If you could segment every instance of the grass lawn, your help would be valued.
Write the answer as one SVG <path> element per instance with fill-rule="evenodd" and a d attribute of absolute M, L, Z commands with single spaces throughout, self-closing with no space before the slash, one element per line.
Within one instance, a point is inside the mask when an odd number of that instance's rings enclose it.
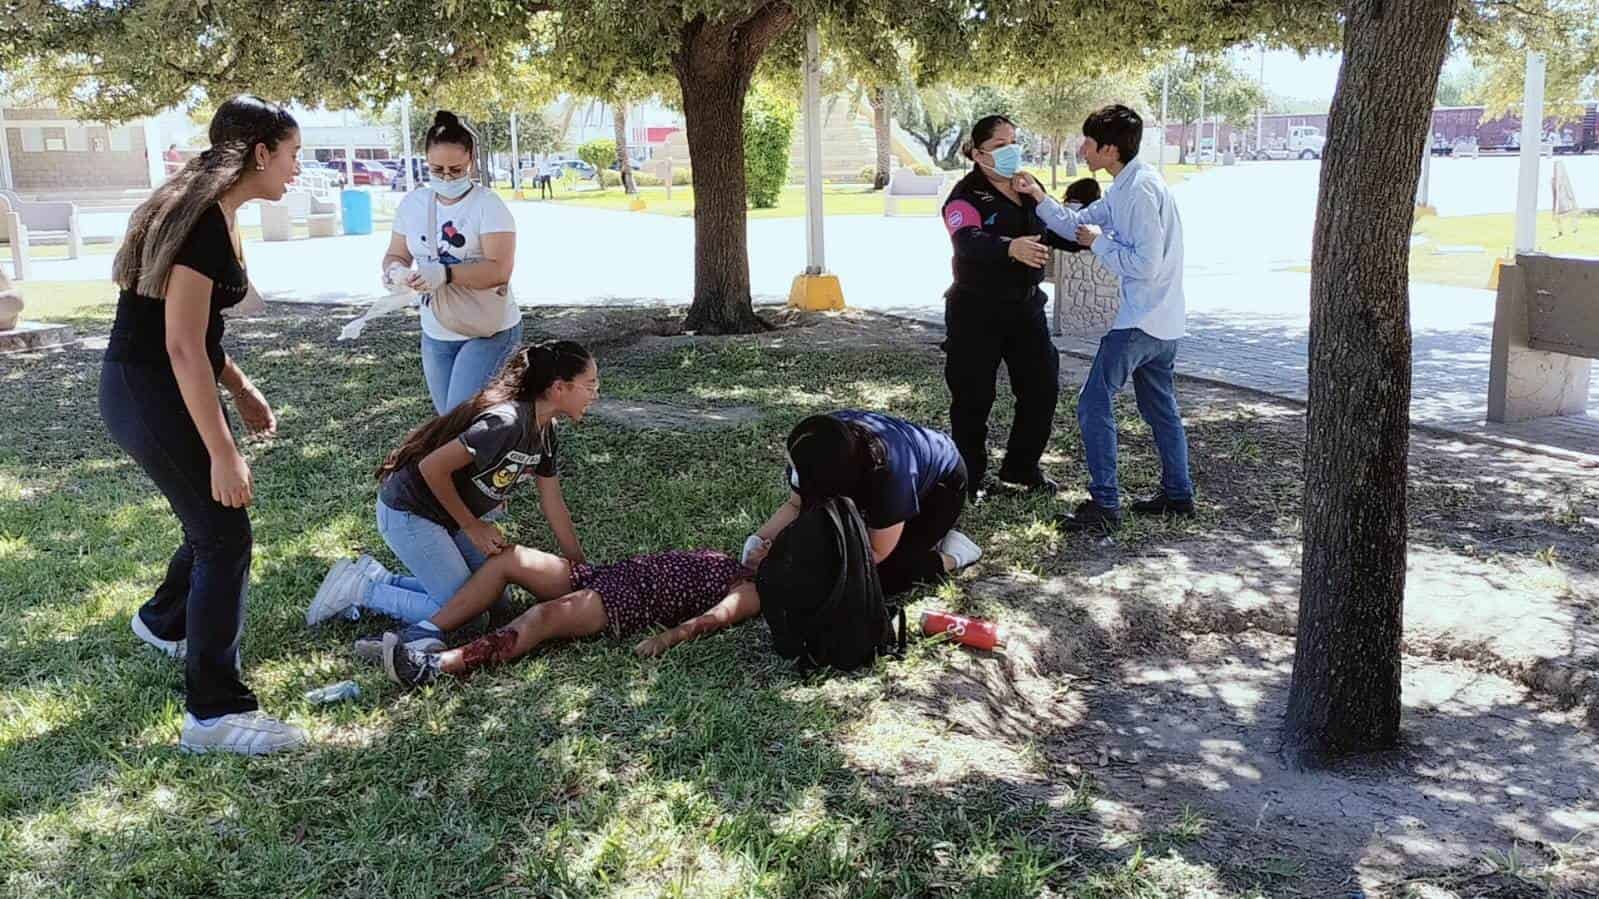
<path fill-rule="evenodd" d="M 1411 249 L 1410 272 L 1412 280 L 1476 288 L 1486 288 L 1495 260 L 1508 254 L 1514 240 L 1514 216 L 1509 214 L 1475 216 L 1425 217 L 1417 220 L 1412 233 L 1428 237 L 1428 242 Z M 1552 254 L 1599 257 L 1599 214 L 1564 216 L 1558 226 L 1551 212 L 1538 214 L 1537 247 L 1540 252 Z M 1439 253 L 1438 247 L 1459 247 L 1461 252 Z"/>
<path fill-rule="evenodd" d="M 824 187 L 824 210 L 826 215 L 883 215 L 883 194 L 864 184 L 829 184 Z M 553 200 L 537 201 L 537 191 L 523 191 L 533 202 L 556 202 L 584 207 L 628 211 L 633 200 L 618 187 L 597 191 L 571 191 L 559 185 Z M 646 203 L 645 213 L 681 217 L 693 217 L 693 186 L 673 187 L 671 200 L 667 200 L 665 187 L 640 188 L 640 196 Z M 805 194 L 802 186 L 790 185 L 784 189 L 778 206 L 771 209 L 750 209 L 749 216 L 752 220 L 801 217 L 805 214 Z M 937 211 L 934 200 L 911 199 L 899 204 L 903 215 L 931 215 Z M 1168 165 L 1166 171 L 1167 183 L 1176 184 L 1202 170 L 1195 166 Z M 1052 194 L 1062 194 L 1070 180 L 1061 166 L 1058 174 L 1059 186 Z M 1050 182 L 1049 171 L 1045 169 L 1029 169 L 1047 186 Z M 496 188 L 507 200 L 515 195 L 507 188 Z M 1102 172 L 1099 179 L 1108 185 L 1110 177 Z M 1085 167 L 1080 169 L 1081 177 L 1089 174 Z"/>
<path fill-rule="evenodd" d="M 267 709 L 309 729 L 314 745 L 297 755 L 253 760 L 178 754 L 182 670 L 131 636 L 127 620 L 160 577 L 180 533 L 163 499 L 103 434 L 94 407 L 100 352 L 88 347 L 0 358 L 8 407 L 0 426 L 0 879 L 3 896 L 514 896 L 1051 897 L 1097 899 L 1348 895 L 1353 861 L 1382 855 L 1396 881 L 1484 887 L 1478 895 L 1511 895 L 1523 877 L 1553 878 L 1592 854 L 1560 846 L 1558 864 L 1532 849 L 1510 874 L 1409 865 L 1386 852 L 1411 833 L 1382 833 L 1398 813 L 1437 805 L 1428 830 L 1476 822 L 1465 844 L 1501 851 L 1555 814 L 1501 822 L 1475 801 L 1503 781 L 1546 793 L 1591 776 L 1580 716 L 1519 696 L 1480 712 L 1407 711 L 1407 753 L 1421 774 L 1360 769 L 1341 781 L 1389 810 L 1351 817 L 1323 780 L 1279 773 L 1270 749 L 1290 661 L 1304 426 L 1299 410 L 1188 381 L 1181 388 L 1202 508 L 1194 521 L 1131 520 L 1114 541 L 1061 537 L 1050 520 L 1063 500 L 997 493 L 961 518 L 986 555 L 957 581 L 912 593 L 910 613 L 941 606 L 997 619 L 1014 631 L 1004 653 L 974 653 L 934 640 L 913 640 L 907 657 L 852 676 L 802 678 L 771 652 L 764 626 L 755 621 L 643 662 L 607 638 L 551 648 L 516 663 L 405 695 L 351 657 L 350 641 L 383 628 L 376 619 L 305 630 L 303 609 L 332 561 L 365 550 L 393 563 L 374 527 L 372 466 L 427 413 L 414 315 L 378 320 L 357 343 L 334 343 L 344 312 L 277 305 L 267 317 L 229 323 L 228 348 L 275 404 L 280 435 L 246 443 L 259 498 L 243 672 Z M 937 329 L 869 316 L 822 316 L 760 338 L 637 338 L 659 310 L 530 310 L 527 336 L 596 339 L 606 407 L 563 434 L 563 485 L 588 554 L 599 561 L 667 547 L 735 547 L 784 496 L 782 436 L 801 415 L 860 405 L 947 427 Z M 1509 459 L 1415 436 L 1411 543 L 1508 590 L 1563 565 L 1591 578 L 1598 493 L 1577 468 L 1530 477 Z M 1077 501 L 1084 478 L 1072 391 L 1063 391 L 1045 463 Z M 1122 488 L 1142 496 L 1159 480 L 1147 429 L 1120 403 Z M 751 414 L 702 431 L 639 427 L 654 406 L 674 411 L 736 406 Z M 1436 776 L 1464 746 L 1521 767 L 1456 780 L 1441 800 Z M 504 524 L 513 540 L 551 546 L 533 497 L 519 497 Z M 303 692 L 347 677 L 360 683 L 358 700 L 325 708 L 306 704 Z M 61 315 L 84 335 L 104 335 L 110 306 L 81 304 Z M 1442 596 L 1412 590 L 1405 615 L 1460 601 L 1453 579 Z M 1003 446 L 1013 402 L 1000 388 L 990 445 Z M 1461 693 L 1494 675 L 1461 667 Z M 1065 359 L 1064 382 L 1077 383 L 1085 364 Z M 1247 613 L 1214 611 L 1243 594 Z M 1576 646 L 1592 635 L 1573 617 Z"/>
<path fill-rule="evenodd" d="M 158 580 L 180 532 L 163 499 L 99 428 L 94 408 L 99 352 L 87 348 L 0 361 L 9 404 L 0 429 L 0 707 L 0 863 L 7 895 L 404 896 L 1037 896 L 1178 896 L 1206 867 L 1156 857 L 1196 834 L 1106 851 L 1065 843 L 1061 828 L 1087 814 L 1095 786 L 1085 777 L 1064 809 L 1027 799 L 1009 776 L 972 772 L 950 789 L 904 785 L 872 755 L 938 735 L 883 723 L 874 710 L 895 709 L 908 682 L 963 666 L 966 655 L 936 642 L 918 642 L 907 659 L 858 676 L 805 680 L 772 654 L 758 622 L 642 662 L 609 639 L 558 648 L 463 681 L 404 696 L 350 656 L 351 639 L 382 628 L 373 620 L 307 632 L 303 609 L 332 560 L 367 549 L 393 563 L 373 525 L 373 465 L 428 413 L 413 317 L 378 321 L 358 344 L 333 343 L 342 318 L 321 309 L 229 325 L 229 348 L 275 404 L 281 435 L 248 444 L 258 495 L 244 673 L 268 709 L 310 729 L 315 745 L 301 754 L 259 760 L 178 754 L 182 670 L 129 635 L 128 618 Z M 699 342 L 656 353 L 601 353 L 605 395 L 626 400 L 758 407 L 754 424 L 696 433 L 638 430 L 592 418 L 563 437 L 563 483 L 588 553 L 601 561 L 665 547 L 735 547 L 783 497 L 781 436 L 803 413 L 860 404 L 941 425 L 947 406 L 939 366 L 928 349 L 816 349 L 797 339 L 788 349 Z M 986 543 L 989 573 L 1032 571 L 1054 541 L 1052 500 L 999 496 L 968 514 L 966 527 Z M 508 532 L 522 543 L 552 545 L 533 498 L 513 502 Z M 340 706 L 310 707 L 302 692 L 349 676 L 361 683 L 362 697 Z M 104 334 L 110 309 L 61 310 L 82 334 Z M 917 595 L 919 605 L 968 607 L 960 583 Z M 1153 480 L 1147 452 L 1127 451 L 1137 490 Z M 1050 458 L 1076 454 L 1075 429 L 1060 426 Z M 995 416 L 1008 421 L 1011 401 L 1003 392 Z M 1145 526 L 1129 531 L 1130 546 L 1153 533 Z M 529 319 L 530 339 L 554 319 Z M 1059 421 L 1072 421 L 1071 401 L 1063 396 Z"/>
<path fill-rule="evenodd" d="M 20 284 L 23 290 L 24 317 L 31 321 L 59 322 L 82 316 L 86 311 L 109 304 L 114 307 L 118 294 L 117 286 L 111 281 L 37 281 L 31 279 Z"/>

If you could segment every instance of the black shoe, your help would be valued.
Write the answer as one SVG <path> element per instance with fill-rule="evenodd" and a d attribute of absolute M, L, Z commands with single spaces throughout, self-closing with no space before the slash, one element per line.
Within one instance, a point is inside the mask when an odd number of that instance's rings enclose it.
<path fill-rule="evenodd" d="M 1040 471 L 1036 471 L 1020 477 L 1014 477 L 1005 472 L 999 473 L 999 480 L 1007 486 L 1013 489 L 1017 489 L 1032 493 L 1044 493 L 1053 494 L 1058 492 L 1059 488 L 1058 483 L 1049 478 Z"/>
<path fill-rule="evenodd" d="M 1056 522 L 1065 532 L 1079 532 L 1097 529 L 1107 533 L 1118 529 L 1122 523 L 1119 511 L 1105 509 L 1092 500 L 1088 500 L 1079 504 L 1072 513 L 1057 516 Z"/>
<path fill-rule="evenodd" d="M 410 689 L 433 683 L 440 674 L 437 655 L 409 648 L 400 641 L 400 636 L 390 631 L 384 635 L 382 646 L 383 661 L 386 672 L 391 681 Z"/>
<path fill-rule="evenodd" d="M 1191 517 L 1195 515 L 1195 505 L 1192 499 L 1182 500 L 1173 500 L 1162 491 L 1148 499 L 1131 504 L 1129 508 L 1132 513 L 1138 515 L 1150 515 Z"/>

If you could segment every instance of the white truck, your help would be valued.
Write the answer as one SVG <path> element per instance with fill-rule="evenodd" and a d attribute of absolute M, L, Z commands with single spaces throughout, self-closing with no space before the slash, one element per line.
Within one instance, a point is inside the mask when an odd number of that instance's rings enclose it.
<path fill-rule="evenodd" d="M 1287 140 L 1276 139 L 1268 146 L 1256 149 L 1252 157 L 1257 160 L 1306 159 L 1319 159 L 1322 155 L 1326 139 L 1318 127 L 1306 125 L 1290 127 Z"/>

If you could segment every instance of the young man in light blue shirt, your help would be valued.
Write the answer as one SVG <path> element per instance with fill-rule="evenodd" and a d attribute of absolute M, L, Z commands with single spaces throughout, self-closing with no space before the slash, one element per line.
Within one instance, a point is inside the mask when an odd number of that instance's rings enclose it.
<path fill-rule="evenodd" d="M 1194 507 L 1186 438 L 1174 391 L 1174 360 L 1185 326 L 1185 303 L 1182 284 L 1183 244 L 1181 221 L 1173 198 L 1154 167 L 1136 158 L 1143 131 L 1141 117 L 1127 106 L 1111 105 L 1090 114 L 1084 125 L 1083 156 L 1092 170 L 1107 169 L 1115 180 L 1102 199 L 1081 210 L 1067 209 L 1048 196 L 1035 178 L 1018 175 L 1016 187 L 1039 203 L 1037 211 L 1049 229 L 1090 249 L 1102 265 L 1120 278 L 1121 302 L 1112 329 L 1103 337 L 1079 397 L 1077 413 L 1090 475 L 1089 499 L 1059 520 L 1065 530 L 1113 530 L 1122 522 L 1117 476 L 1117 436 L 1113 412 L 1114 397 L 1131 378 L 1139 411 L 1152 430 L 1162 469 L 1160 490 L 1153 498 L 1130 505 L 1135 514 L 1192 516 Z"/>

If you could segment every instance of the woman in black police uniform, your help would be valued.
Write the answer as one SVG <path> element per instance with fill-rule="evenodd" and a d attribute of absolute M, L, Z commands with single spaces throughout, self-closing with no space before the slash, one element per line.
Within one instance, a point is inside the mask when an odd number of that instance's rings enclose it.
<path fill-rule="evenodd" d="M 1021 165 L 1014 122 L 1002 115 L 990 115 L 976 122 L 963 152 L 974 164 L 972 171 L 954 187 L 943 208 L 943 218 L 953 243 L 953 284 L 946 294 L 945 376 L 951 395 L 951 432 L 968 470 L 968 491 L 975 500 L 987 473 L 987 421 L 995 396 L 998 365 L 1005 362 L 1016 403 L 1015 416 L 998 479 L 1026 489 L 1055 492 L 1057 485 L 1043 474 L 1039 462 L 1050 435 L 1058 396 L 1059 362 L 1044 312 L 1046 296 L 1040 288 L 1051 247 L 1076 250 L 1077 246 L 1049 232 L 1035 211 L 1035 203 L 1015 190 L 1011 184 Z"/>
<path fill-rule="evenodd" d="M 153 595 L 132 618 L 132 631 L 144 642 L 185 663 L 186 710 L 179 745 L 187 751 L 262 754 L 303 744 L 304 731 L 258 713 L 256 697 L 241 680 L 239 660 L 253 538 L 246 508 L 253 500 L 253 479 L 218 397 L 218 383 L 227 389 L 243 422 L 253 431 L 272 432 L 276 420 L 265 399 L 222 348 L 222 310 L 242 302 L 249 285 L 230 233 L 239 207 L 250 200 L 279 200 L 299 171 L 300 136 L 294 119 L 281 107 L 252 96 L 238 96 L 221 105 L 209 125 L 210 147 L 179 169 L 132 214 L 126 239 L 114 262 L 113 277 L 121 290 L 100 380 L 99 409 L 112 437 L 156 484 L 182 525 L 183 539 Z"/>

